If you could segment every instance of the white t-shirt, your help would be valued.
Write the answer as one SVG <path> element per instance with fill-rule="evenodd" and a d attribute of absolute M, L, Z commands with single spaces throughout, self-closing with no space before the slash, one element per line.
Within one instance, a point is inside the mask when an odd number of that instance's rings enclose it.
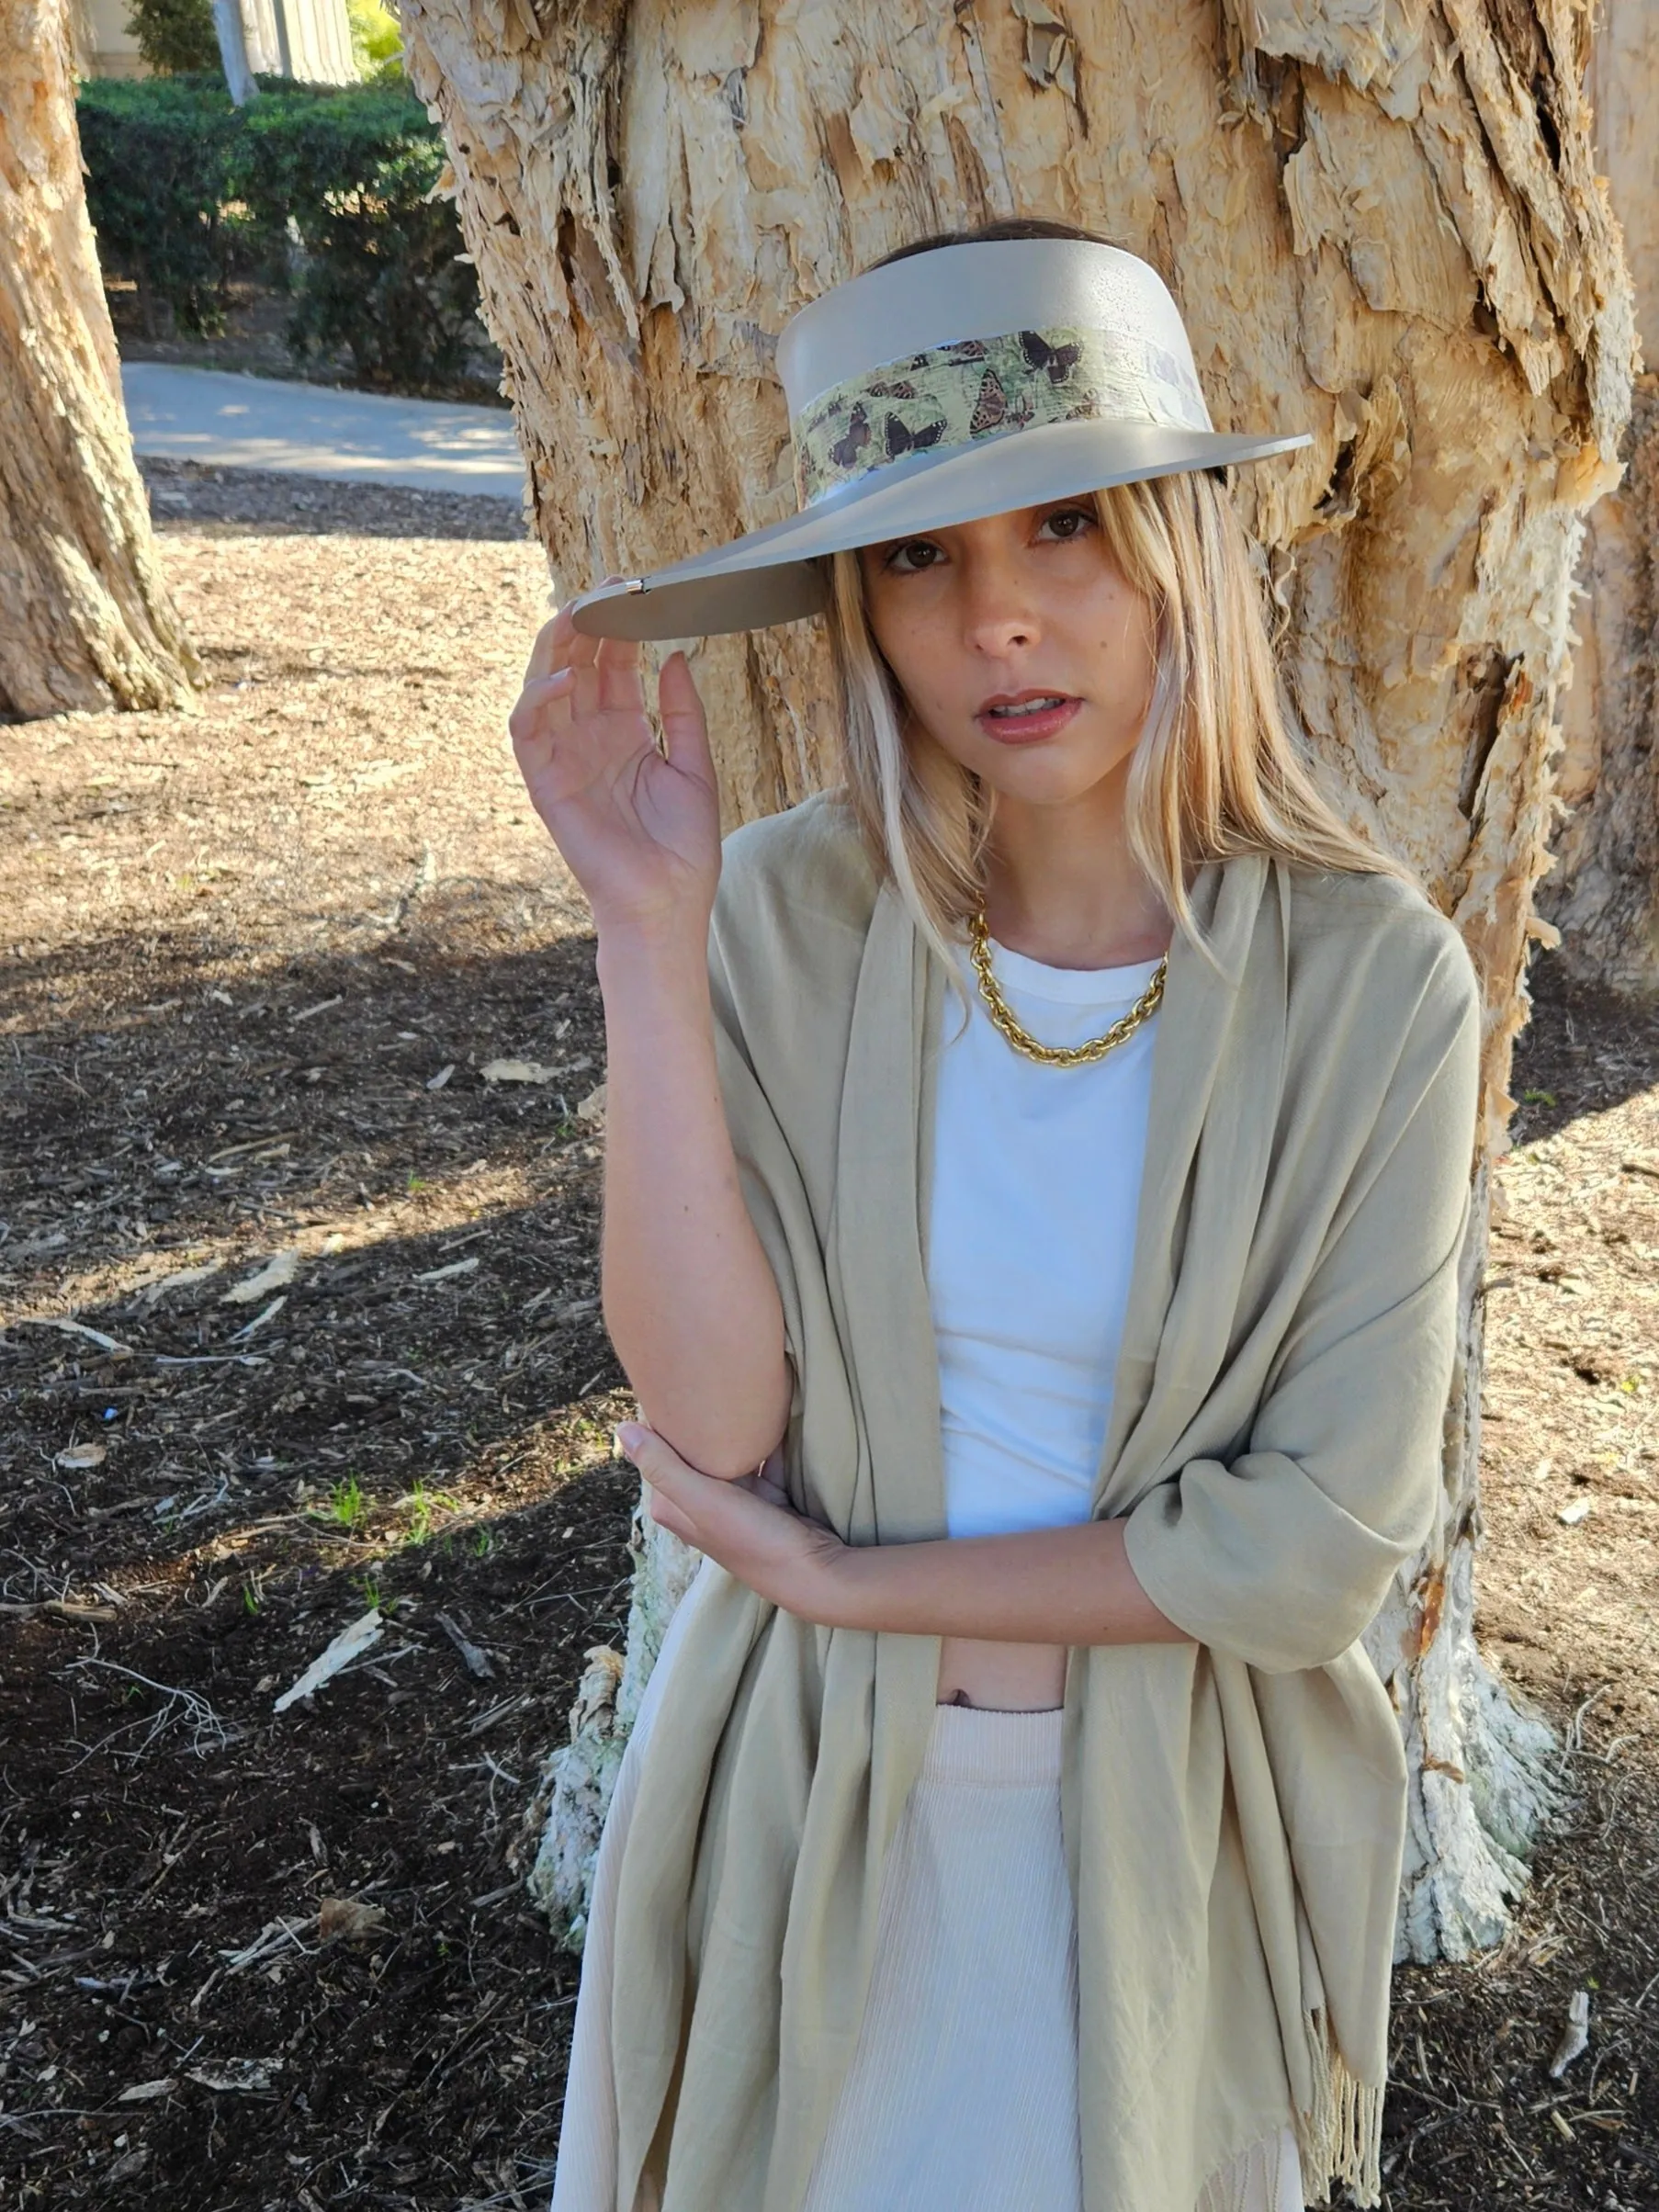
<path fill-rule="evenodd" d="M 1126 1303 L 1146 1145 L 1156 1014 L 1100 1061 L 1068 1070 L 1038 1064 L 1014 1050 L 995 1029 L 976 989 L 966 1031 L 954 994 L 944 995 L 928 1255 L 930 1293 L 938 1348 L 948 1534 L 956 1539 L 1085 1521 L 1105 1434 Z M 1019 1021 L 1040 1042 L 1068 1046 L 1100 1033 L 1134 1003 L 1152 979 L 1157 961 L 1089 972 L 1050 967 L 992 942 L 992 971 Z"/>

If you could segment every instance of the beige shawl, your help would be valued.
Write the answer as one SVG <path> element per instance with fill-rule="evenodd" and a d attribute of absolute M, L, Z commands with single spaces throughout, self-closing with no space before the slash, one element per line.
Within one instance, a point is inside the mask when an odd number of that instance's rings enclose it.
<path fill-rule="evenodd" d="M 1155 1045 L 1148 1150 L 1125 1332 L 1092 1509 L 1124 1518 L 1131 1563 L 1151 1597 L 1196 1643 L 1072 1648 L 1066 1676 L 1062 1814 L 1078 1922 L 1080 2101 L 1085 2212 L 1191 2212 L 1208 2176 L 1288 2122 L 1295 2128 L 1310 2195 L 1337 2176 L 1374 2206 L 1405 1774 L 1397 1719 L 1359 1638 L 1433 1518 L 1474 1131 L 1478 1020 L 1473 968 L 1453 928 L 1394 879 L 1300 872 L 1250 854 L 1205 867 L 1193 896 L 1214 960 L 1177 936 Z M 826 1629 L 788 1615 L 713 1567 L 658 1710 L 620 1867 L 612 2018 L 618 2125 L 618 2212 L 796 2212 L 856 2037 L 870 1973 L 883 1860 L 933 1722 L 940 1638 Z M 864 858 L 844 805 L 820 797 L 728 838 L 710 947 L 722 1083 L 748 1204 L 781 1288 L 796 1386 L 785 1454 L 791 1498 L 855 1544 L 945 1534 L 936 1367 L 923 1254 L 942 964 Z"/>

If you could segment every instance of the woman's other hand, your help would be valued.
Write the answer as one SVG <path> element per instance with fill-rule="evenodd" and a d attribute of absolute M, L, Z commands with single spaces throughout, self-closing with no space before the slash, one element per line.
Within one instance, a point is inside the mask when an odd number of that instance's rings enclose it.
<path fill-rule="evenodd" d="M 794 1510 L 769 1462 L 754 1473 L 733 1481 L 709 1476 L 690 1466 L 651 1428 L 626 1423 L 616 1432 L 619 1445 L 649 1486 L 651 1519 L 717 1561 L 740 1581 L 785 1611 L 821 1625 L 838 1625 L 838 1592 L 850 1549 L 831 1531 Z"/>
<path fill-rule="evenodd" d="M 532 649 L 523 689 L 508 720 L 514 753 L 533 804 L 588 897 L 598 930 L 668 925 L 703 942 L 720 866 L 718 800 L 703 707 L 683 652 L 672 655 L 660 672 L 658 710 L 666 750 L 659 750 L 644 696 L 638 643 L 581 635 L 563 607 L 540 629 Z"/>

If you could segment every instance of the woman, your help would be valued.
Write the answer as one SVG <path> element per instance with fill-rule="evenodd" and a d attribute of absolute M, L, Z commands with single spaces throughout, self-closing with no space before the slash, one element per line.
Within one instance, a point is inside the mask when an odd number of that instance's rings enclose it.
<path fill-rule="evenodd" d="M 914 246 L 803 309 L 779 341 L 803 500 L 798 515 L 649 579 L 610 580 L 543 631 L 512 728 L 530 794 L 593 905 L 609 1043 L 604 1308 L 646 1419 L 620 1431 L 662 1521 L 707 1555 L 666 1640 L 621 1771 L 596 1872 L 554 2211 L 1283 2212 L 1340 2178 L 1374 2205 L 1405 1776 L 1396 1720 L 1359 1638 L 1432 1523 L 1473 1134 L 1478 1027 L 1474 978 L 1456 932 L 1322 800 L 1286 738 L 1248 547 L 1219 481 L 1224 467 L 1309 441 L 1213 432 L 1174 301 L 1145 262 L 1064 225 L 1017 223 Z M 720 841 L 707 736 L 683 655 L 662 667 L 656 751 L 630 638 L 749 626 L 825 614 L 845 737 L 843 787 Z"/>

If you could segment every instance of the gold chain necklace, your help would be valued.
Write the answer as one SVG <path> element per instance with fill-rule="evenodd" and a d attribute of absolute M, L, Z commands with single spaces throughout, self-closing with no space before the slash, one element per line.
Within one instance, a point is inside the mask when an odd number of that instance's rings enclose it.
<path fill-rule="evenodd" d="M 983 898 L 968 919 L 971 959 L 989 1020 L 1010 1046 L 1028 1058 L 1048 1066 L 1069 1067 L 1093 1063 L 1127 1040 L 1157 1010 L 1163 995 L 1168 967 L 1167 954 L 1160 961 L 1145 991 L 1127 1012 L 1099 1035 L 1070 1047 L 1048 1046 L 1031 1035 L 1017 1020 L 997 983 L 992 967 L 987 919 Z"/>

